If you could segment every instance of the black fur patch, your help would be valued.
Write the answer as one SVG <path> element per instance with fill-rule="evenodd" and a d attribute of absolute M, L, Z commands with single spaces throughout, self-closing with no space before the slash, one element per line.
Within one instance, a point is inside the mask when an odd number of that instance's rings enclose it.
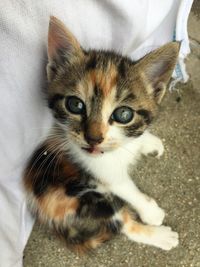
<path fill-rule="evenodd" d="M 40 196 L 45 193 L 45 192 L 50 184 L 51 184 L 52 180 L 52 176 L 48 176 L 48 177 L 43 176 L 44 173 L 42 171 L 41 175 L 39 175 L 35 181 L 33 188 L 33 191 L 36 196 Z"/>
<path fill-rule="evenodd" d="M 126 66 L 124 58 L 123 60 L 122 58 L 118 66 L 118 71 L 121 77 L 124 78 L 126 77 Z"/>
<path fill-rule="evenodd" d="M 88 61 L 86 65 L 86 69 L 87 71 L 90 70 L 95 69 L 97 64 L 97 60 L 95 55 L 92 55 Z"/>
<path fill-rule="evenodd" d="M 124 205 L 124 202 L 120 199 L 116 197 L 113 196 L 107 197 L 97 192 L 91 191 L 93 192 L 88 192 L 81 196 L 79 200 L 80 200 L 79 210 L 78 213 L 82 216 L 91 216 L 94 218 L 108 218 L 112 217 L 115 213 L 117 211 Z"/>
<path fill-rule="evenodd" d="M 125 128 L 125 134 L 129 137 L 136 137 L 140 136 L 143 132 L 144 131 L 141 131 L 138 129 L 145 125 L 142 123 L 144 122 L 140 121 L 139 122 Z"/>
<path fill-rule="evenodd" d="M 86 189 L 86 185 L 81 184 L 77 181 L 71 181 L 69 182 L 68 182 L 66 186 L 66 190 L 65 191 L 68 196 L 76 196 Z"/>
<path fill-rule="evenodd" d="M 43 145 L 40 147 L 35 151 L 30 159 L 29 164 L 30 168 L 33 167 L 31 168 L 38 169 L 40 167 L 42 162 L 46 159 L 47 153 L 47 149 L 46 145 Z"/>
<path fill-rule="evenodd" d="M 75 179 L 68 181 L 65 187 L 66 188 L 65 191 L 68 196 L 75 196 L 79 195 L 86 190 L 90 189 L 94 189 L 97 187 L 94 185 L 90 185 L 90 179 L 89 177 L 85 177 L 83 176 L 85 175 L 80 173 L 81 178 L 80 180 L 76 179 L 78 180 Z"/>
<path fill-rule="evenodd" d="M 122 225 L 120 221 L 110 221 L 107 223 L 107 227 L 108 231 L 112 233 L 112 234 L 116 234 L 120 232 Z"/>
<path fill-rule="evenodd" d="M 49 99 L 48 105 L 50 109 L 53 109 L 57 101 L 63 100 L 64 99 L 64 95 L 59 94 L 55 94 L 51 99 Z"/>
<path fill-rule="evenodd" d="M 96 97 L 102 97 L 103 94 L 101 89 L 96 85 L 94 87 L 94 97 L 97 101 Z M 94 101 L 92 98 L 93 102 L 94 102 Z"/>
<path fill-rule="evenodd" d="M 150 111 L 143 109 L 139 110 L 136 112 L 143 117 L 146 124 L 148 125 L 152 122 L 153 118 L 152 113 Z"/>
<path fill-rule="evenodd" d="M 42 194 L 47 190 L 48 186 L 55 184 L 57 176 L 58 176 L 59 166 L 55 154 L 50 152 L 51 153 L 43 154 L 39 161 L 36 164 L 34 169 L 35 173 L 35 181 L 33 184 L 33 186 L 34 194 L 38 196 Z"/>
<path fill-rule="evenodd" d="M 109 204 L 105 203 L 103 196 L 99 193 L 95 192 L 87 192 L 89 193 L 85 193 L 80 199 L 79 211 L 77 212 L 83 216 L 91 216 L 96 218 L 99 217 L 109 217 L 113 215 L 114 213 L 114 212 L 112 208 Z M 99 211 L 98 209 L 100 208 L 101 210 Z M 102 204 L 99 203 L 102 202 Z"/>
<path fill-rule="evenodd" d="M 109 202 L 105 200 L 97 202 L 97 204 L 96 204 L 93 212 L 93 216 L 96 218 L 108 218 L 114 215 L 115 212 L 113 208 Z"/>
<path fill-rule="evenodd" d="M 135 100 L 136 97 L 135 96 L 133 93 L 129 93 L 123 100 L 123 102 L 130 102 L 134 100 Z"/>
<path fill-rule="evenodd" d="M 98 87 L 100 86 L 95 85 L 94 89 L 94 93 L 91 99 L 91 108 L 93 112 L 91 115 L 91 117 L 95 117 L 96 119 L 101 116 L 101 111 L 100 113 L 102 106 L 103 91 Z"/>

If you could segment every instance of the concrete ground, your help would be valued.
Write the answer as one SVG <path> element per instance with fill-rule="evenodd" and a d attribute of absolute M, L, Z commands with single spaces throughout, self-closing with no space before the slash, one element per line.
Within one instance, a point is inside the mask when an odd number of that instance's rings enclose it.
<path fill-rule="evenodd" d="M 135 178 L 134 179 L 137 185 L 145 192 L 156 199 L 161 207 L 165 209 L 166 213 L 165 224 L 170 226 L 180 234 L 180 243 L 178 247 L 168 252 L 155 248 L 128 241 L 124 236 L 120 236 L 103 245 L 92 254 L 86 256 L 80 257 L 67 250 L 61 242 L 50 232 L 47 229 L 41 228 L 36 224 L 28 243 L 24 253 L 24 267 L 125 267 L 200 267 L 200 5 L 199 1 L 195 1 L 189 22 L 189 31 L 191 42 L 192 53 L 189 57 L 188 62 L 188 69 L 192 79 L 186 85 L 177 85 L 175 90 L 171 93 L 168 92 L 163 103 L 159 117 L 152 129 L 152 132 L 158 135 L 163 141 L 165 145 L 165 155 L 159 160 L 150 157 L 145 159 L 138 165 Z"/>

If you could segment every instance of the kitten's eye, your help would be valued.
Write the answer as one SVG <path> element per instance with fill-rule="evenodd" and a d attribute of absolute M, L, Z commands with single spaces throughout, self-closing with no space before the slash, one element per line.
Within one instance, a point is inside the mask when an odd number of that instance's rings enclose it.
<path fill-rule="evenodd" d="M 116 109 L 115 110 L 113 113 L 111 117 L 112 119 L 119 123 L 125 124 L 130 122 L 133 118 L 134 112 L 130 107 L 122 106 L 124 107 L 120 107 Z"/>
<path fill-rule="evenodd" d="M 66 107 L 71 113 L 76 114 L 83 114 L 85 111 L 85 105 L 82 100 L 81 100 L 78 98 L 74 96 L 71 96 L 66 99 Z"/>

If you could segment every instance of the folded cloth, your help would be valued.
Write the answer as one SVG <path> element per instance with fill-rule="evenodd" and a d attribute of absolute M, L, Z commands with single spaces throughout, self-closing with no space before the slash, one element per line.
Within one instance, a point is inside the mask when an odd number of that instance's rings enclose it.
<path fill-rule="evenodd" d="M 161 45 L 174 39 L 182 41 L 179 63 L 174 75 L 177 80 L 187 81 L 187 75 L 184 71 L 184 65 L 183 60 L 190 51 L 187 33 L 187 19 L 192 4 L 192 0 L 107 0 L 46 0 L 40 1 L 24 0 L 9 0 L 0 2 L 0 91 L 1 95 L 0 116 L 0 206 L 1 213 L 0 218 L 0 267 L 21 267 L 23 251 L 32 228 L 34 221 L 26 207 L 25 196 L 22 184 L 22 176 L 24 167 L 28 158 L 34 149 L 45 137 L 52 124 L 52 117 L 46 105 L 42 91 L 46 84 L 45 66 L 47 62 L 46 46 L 49 16 L 54 15 L 64 22 L 77 38 L 85 49 L 91 48 L 100 49 L 110 49 L 128 56 L 135 60 Z"/>

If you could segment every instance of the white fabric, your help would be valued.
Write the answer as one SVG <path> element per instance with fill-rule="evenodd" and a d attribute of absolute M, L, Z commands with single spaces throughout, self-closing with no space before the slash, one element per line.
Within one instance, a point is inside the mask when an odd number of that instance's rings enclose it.
<path fill-rule="evenodd" d="M 76 36 L 84 48 L 111 49 L 137 59 L 153 49 L 173 39 L 175 28 L 176 30 L 176 38 L 183 41 L 180 54 L 182 59 L 190 52 L 189 47 L 186 27 L 188 14 L 192 4 L 192 0 L 102 0 L 25 0 L 1 0 L 0 5 L 0 125 L 0 246 L 0 267 L 22 267 L 22 253 L 33 225 L 33 220 L 27 210 L 24 197 L 23 187 L 21 183 L 22 174 L 26 161 L 36 146 L 45 136 L 52 123 L 52 118 L 45 104 L 41 89 L 45 87 L 45 66 L 47 62 L 46 51 L 46 45 L 49 16 L 52 15 L 56 16 L 64 22 Z"/>

